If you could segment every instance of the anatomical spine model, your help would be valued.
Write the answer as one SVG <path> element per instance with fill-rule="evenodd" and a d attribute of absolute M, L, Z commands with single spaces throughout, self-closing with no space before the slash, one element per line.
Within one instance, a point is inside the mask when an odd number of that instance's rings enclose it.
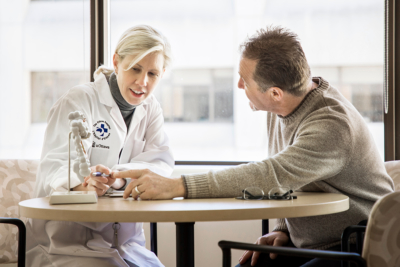
<path fill-rule="evenodd" d="M 73 166 L 73 170 L 77 175 L 82 182 L 84 181 L 84 177 L 88 176 L 91 172 L 89 159 L 86 156 L 86 152 L 82 143 L 82 139 L 86 139 L 90 137 L 91 133 L 89 130 L 86 118 L 85 118 L 84 114 L 79 111 L 69 113 L 68 117 L 70 121 L 70 130 L 77 153 L 77 157 L 74 161 Z"/>

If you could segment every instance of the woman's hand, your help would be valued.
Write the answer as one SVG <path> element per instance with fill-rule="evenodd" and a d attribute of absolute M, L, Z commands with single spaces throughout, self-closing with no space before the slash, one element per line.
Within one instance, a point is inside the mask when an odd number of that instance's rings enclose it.
<path fill-rule="evenodd" d="M 276 231 L 278 232 L 273 232 L 265 235 L 258 238 L 255 244 L 265 245 L 280 246 L 284 246 L 288 244 L 289 240 L 288 234 L 286 232 Z M 260 252 L 249 251 L 245 251 L 241 258 L 240 258 L 238 263 L 243 264 L 251 257 L 252 257 L 251 262 L 251 266 L 254 266 L 259 258 Z M 274 260 L 277 256 L 277 254 L 271 253 L 270 253 L 270 258 Z"/>
<path fill-rule="evenodd" d="M 87 187 L 87 190 L 92 190 L 97 192 L 98 196 L 100 196 L 104 195 L 111 185 L 113 185 L 116 180 L 117 179 L 113 177 L 111 170 L 103 165 L 99 164 L 100 165 L 92 166 L 91 169 L 91 174 L 88 176 L 84 178 L 84 182 L 82 184 L 83 187 Z M 97 176 L 92 176 L 93 171 L 94 172 L 100 172 L 110 176 L 109 177 Z"/>

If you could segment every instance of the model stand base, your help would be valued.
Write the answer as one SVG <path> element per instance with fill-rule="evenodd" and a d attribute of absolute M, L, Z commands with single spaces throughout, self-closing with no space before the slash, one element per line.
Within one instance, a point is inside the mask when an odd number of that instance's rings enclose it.
<path fill-rule="evenodd" d="M 96 192 L 94 191 L 71 191 L 67 192 L 54 192 L 50 197 L 49 203 L 53 205 L 56 204 L 82 204 L 97 203 L 98 201 L 98 197 Z"/>

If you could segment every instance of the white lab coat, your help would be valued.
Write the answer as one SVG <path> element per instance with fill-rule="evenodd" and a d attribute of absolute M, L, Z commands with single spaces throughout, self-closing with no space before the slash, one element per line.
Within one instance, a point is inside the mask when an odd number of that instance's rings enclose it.
<path fill-rule="evenodd" d="M 153 95 L 149 96 L 135 111 L 128 131 L 120 111 L 112 96 L 105 75 L 97 70 L 94 82 L 74 87 L 59 99 L 49 112 L 47 128 L 37 178 L 35 193 L 35 197 L 45 197 L 56 191 L 63 191 L 67 190 L 69 113 L 73 111 L 80 111 L 84 113 L 93 132 L 90 138 L 82 141 L 87 152 L 92 166 L 102 164 L 114 170 L 141 169 L 147 168 L 163 176 L 168 176 L 173 172 L 174 160 L 168 145 L 168 139 L 163 130 L 163 121 L 162 111 L 159 104 Z M 33 219 L 27 224 L 27 266 L 128 266 L 123 259 L 128 260 L 139 266 L 163 266 L 155 255 L 144 247 L 145 241 L 142 223 L 120 223 L 121 227 L 118 232 L 118 249 L 112 249 L 111 245 L 114 231 L 111 223 L 70 222 L 37 220 Z M 71 188 L 83 182 L 71 170 Z M 75 158 L 76 154 L 74 146 L 71 141 L 71 159 Z"/>

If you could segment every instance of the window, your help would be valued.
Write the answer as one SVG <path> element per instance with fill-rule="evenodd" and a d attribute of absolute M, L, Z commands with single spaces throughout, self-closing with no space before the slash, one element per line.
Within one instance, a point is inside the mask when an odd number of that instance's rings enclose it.
<path fill-rule="evenodd" d="M 175 69 L 168 77 L 164 77 L 163 81 L 154 94 L 163 107 L 165 122 L 233 122 L 233 69 Z"/>
<path fill-rule="evenodd" d="M 378 0 L 329 1 L 267 0 L 254 1 L 251 5 L 245 0 L 195 0 L 191 1 L 169 0 L 110 0 L 111 12 L 111 43 L 109 48 L 112 52 L 120 35 L 129 27 L 139 24 L 148 24 L 161 30 L 171 42 L 174 55 L 174 63 L 154 92 L 164 111 L 166 132 L 169 136 L 176 160 L 191 160 L 242 161 L 259 160 L 267 157 L 265 125 L 265 113 L 250 111 L 248 101 L 243 91 L 237 89 L 239 53 L 238 48 L 242 41 L 258 29 L 267 25 L 281 25 L 290 29 L 298 34 L 302 43 L 314 76 L 322 76 L 339 89 L 355 106 L 367 122 L 383 157 L 384 139 L 382 104 L 383 95 L 384 3 Z M 39 158 L 49 109 L 64 92 L 75 85 L 89 81 L 90 50 L 89 0 L 71 0 L 43 1 L 26 1 L 22 6 L 14 1 L 7 1 L 2 4 L 0 20 L 0 47 L 2 87 L 0 93 L 3 103 L 0 107 L 0 158 Z"/>
<path fill-rule="evenodd" d="M 0 106 L 0 158 L 40 158 L 47 116 L 50 108 L 60 96 L 73 86 L 90 80 L 89 69 L 90 64 L 89 57 L 90 36 L 89 19 L 89 0 L 60 1 L 4 1 L 0 9 L 0 26 L 1 30 L 0 39 L 0 78 L 2 82 L 0 93 L 0 98 L 3 102 Z"/>
<path fill-rule="evenodd" d="M 258 29 L 267 25 L 281 25 L 290 29 L 298 34 L 303 46 L 314 76 L 322 76 L 341 91 L 344 96 L 355 105 L 368 124 L 383 158 L 384 154 L 384 138 L 382 100 L 383 99 L 384 3 L 378 0 L 331 1 L 265 0 L 249 2 L 245 0 L 220 0 L 183 1 L 177 0 L 166 1 L 158 0 L 149 1 L 137 0 L 111 0 L 111 51 L 115 49 L 116 42 L 124 30 L 138 24 L 148 24 L 162 31 L 170 41 L 175 58 L 174 64 L 155 91 L 155 95 L 163 107 L 166 131 L 169 136 L 176 160 L 214 161 L 240 161 L 259 160 L 268 157 L 266 145 L 268 137 L 265 132 L 265 113 L 250 111 L 247 98 L 242 91 L 237 89 L 239 53 L 238 48 L 241 42 Z"/>
<path fill-rule="evenodd" d="M 31 123 L 42 123 L 46 122 L 47 116 L 50 109 L 59 98 L 68 90 L 74 86 L 88 82 L 88 76 L 86 71 L 73 71 L 47 72 L 43 71 L 41 72 L 31 72 Z"/>

